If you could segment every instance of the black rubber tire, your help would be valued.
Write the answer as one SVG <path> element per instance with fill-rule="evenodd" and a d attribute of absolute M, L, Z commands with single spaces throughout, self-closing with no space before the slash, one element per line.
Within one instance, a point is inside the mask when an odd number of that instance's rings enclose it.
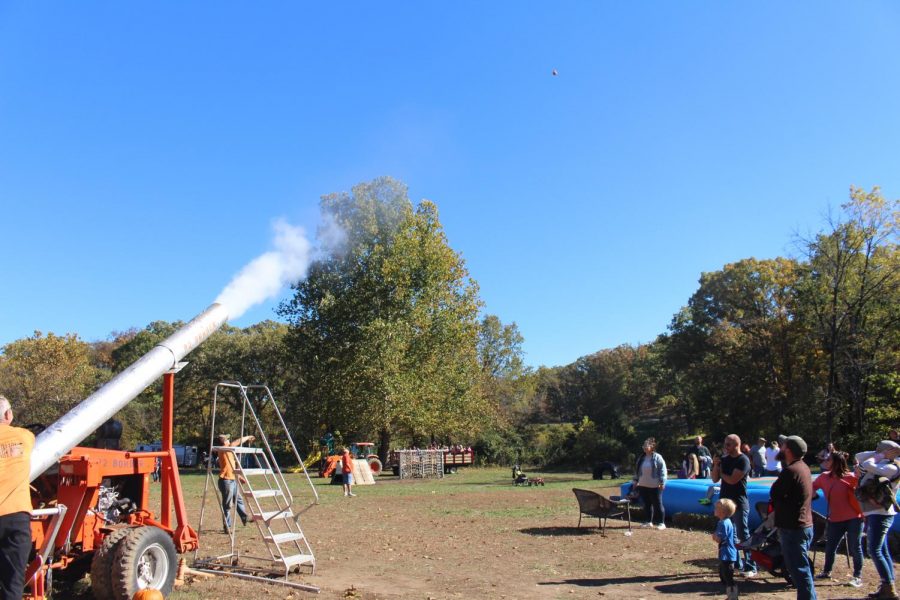
<path fill-rule="evenodd" d="M 115 547 L 130 531 L 131 527 L 124 527 L 106 535 L 100 547 L 94 551 L 90 568 L 92 592 L 96 600 L 113 600 L 112 582 L 110 575 Z"/>
<path fill-rule="evenodd" d="M 170 535 L 161 529 L 150 526 L 131 528 L 129 533 L 116 547 L 112 562 L 112 588 L 114 600 L 131 600 L 138 590 L 143 589 L 138 581 L 139 561 L 150 548 L 155 546 L 154 550 L 164 553 L 167 565 L 158 567 L 162 570 L 161 581 L 156 587 L 164 596 L 168 596 L 172 591 L 178 567 L 178 559 L 175 547 Z"/>

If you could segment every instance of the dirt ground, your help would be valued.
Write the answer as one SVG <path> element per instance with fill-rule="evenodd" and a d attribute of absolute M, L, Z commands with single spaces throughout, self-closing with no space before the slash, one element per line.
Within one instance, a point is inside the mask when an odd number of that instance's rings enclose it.
<path fill-rule="evenodd" d="M 635 527 L 630 537 L 625 521 L 611 520 L 605 536 L 598 531 L 596 520 L 585 520 L 579 530 L 577 505 L 571 487 L 594 489 L 608 495 L 618 491 L 611 481 L 593 482 L 587 474 L 544 474 L 546 487 L 513 487 L 506 469 L 475 469 L 437 480 L 400 481 L 393 477 L 382 477 L 375 486 L 356 486 L 357 498 L 343 498 L 340 487 L 317 483 L 321 503 L 309 511 L 303 525 L 319 561 L 316 575 L 302 575 L 301 581 L 321 587 L 322 599 L 506 599 L 685 598 L 724 597 L 716 572 L 715 547 L 706 532 L 687 531 L 671 526 L 664 531 Z M 175 600 L 199 598 L 315 598 L 312 594 L 275 586 L 221 578 L 194 579 L 170 596 Z M 816 583 L 820 598 L 860 598 L 873 591 L 878 578 L 870 562 L 866 561 L 863 589 L 854 589 L 845 585 L 849 575 L 844 556 L 837 556 L 834 581 Z M 794 593 L 779 580 L 762 572 L 757 579 L 740 581 L 742 598 L 794 598 Z M 226 547 L 227 537 L 219 531 L 218 521 L 206 518 L 201 536 L 204 552 L 212 554 Z M 194 519 L 199 511 L 202 476 L 185 477 L 186 492 Z M 239 542 L 245 551 L 258 545 L 256 527 L 239 528 Z M 820 551 L 816 564 L 821 567 L 823 559 Z"/>

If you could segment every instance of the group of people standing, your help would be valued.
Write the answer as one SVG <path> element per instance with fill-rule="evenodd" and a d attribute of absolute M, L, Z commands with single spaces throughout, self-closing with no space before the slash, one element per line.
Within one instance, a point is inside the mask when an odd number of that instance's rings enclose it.
<path fill-rule="evenodd" d="M 742 448 L 740 437 L 731 433 L 723 441 L 723 452 L 712 454 L 699 436 L 686 455 L 682 473 L 688 476 L 705 477 L 704 465 L 711 464 L 708 477 L 720 485 L 720 499 L 714 511 L 720 521 L 713 538 L 719 546 L 720 576 L 730 599 L 739 597 L 734 572 L 750 577 L 757 576 L 757 567 L 748 551 L 739 546 L 751 537 L 748 525 L 750 510 L 747 486 L 749 476 L 777 476 L 770 490 L 770 504 L 786 567 L 796 587 L 798 599 L 816 599 L 814 572 L 807 553 L 814 537 L 812 502 L 820 489 L 828 503 L 825 564 L 817 578 L 830 579 L 838 543 L 846 536 L 853 563 L 853 574 L 848 585 L 862 587 L 862 534 L 865 526 L 869 555 L 881 579 L 879 589 L 869 597 L 884 600 L 897 600 L 893 562 L 888 545 L 888 534 L 898 509 L 896 497 L 900 476 L 900 444 L 892 439 L 881 441 L 874 450 L 855 454 L 855 468 L 851 468 L 849 456 L 830 445 L 817 456 L 823 471 L 814 481 L 809 466 L 802 460 L 809 448 L 800 436 L 781 436 L 769 443 L 761 437 L 753 448 Z M 656 441 L 650 437 L 643 443 L 643 453 L 636 462 L 633 488 L 649 512 L 649 520 L 643 526 L 665 529 L 662 497 L 667 480 L 665 459 L 656 451 Z M 886 491 L 877 499 L 868 489 L 880 485 Z"/>
<path fill-rule="evenodd" d="M 774 440 L 768 441 L 763 437 L 759 437 L 754 445 L 749 448 L 748 456 L 750 458 L 752 471 L 750 476 L 757 477 L 773 476 L 777 477 L 783 469 L 782 462 L 778 457 L 781 452 L 781 442 Z"/>

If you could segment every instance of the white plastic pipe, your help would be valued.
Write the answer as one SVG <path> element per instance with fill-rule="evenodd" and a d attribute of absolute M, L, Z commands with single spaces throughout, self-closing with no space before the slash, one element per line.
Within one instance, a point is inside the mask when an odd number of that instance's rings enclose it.
<path fill-rule="evenodd" d="M 228 320 L 228 312 L 222 304 L 213 304 L 202 313 L 162 342 L 75 407 L 37 436 L 32 456 L 30 479 L 32 481 L 57 462 L 64 455 L 80 443 L 166 372 L 174 368 L 176 363 L 221 327 Z"/>

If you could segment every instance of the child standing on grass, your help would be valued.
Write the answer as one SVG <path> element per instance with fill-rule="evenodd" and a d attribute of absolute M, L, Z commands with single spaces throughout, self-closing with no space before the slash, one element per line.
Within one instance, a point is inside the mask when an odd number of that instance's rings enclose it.
<path fill-rule="evenodd" d="M 720 519 L 712 538 L 718 544 L 719 574 L 720 578 L 726 589 L 727 600 L 736 600 L 738 596 L 738 589 L 734 581 L 734 567 L 738 557 L 735 545 L 735 533 L 734 526 L 730 518 L 736 511 L 736 505 L 731 499 L 720 499 L 715 506 L 715 516 Z"/>

